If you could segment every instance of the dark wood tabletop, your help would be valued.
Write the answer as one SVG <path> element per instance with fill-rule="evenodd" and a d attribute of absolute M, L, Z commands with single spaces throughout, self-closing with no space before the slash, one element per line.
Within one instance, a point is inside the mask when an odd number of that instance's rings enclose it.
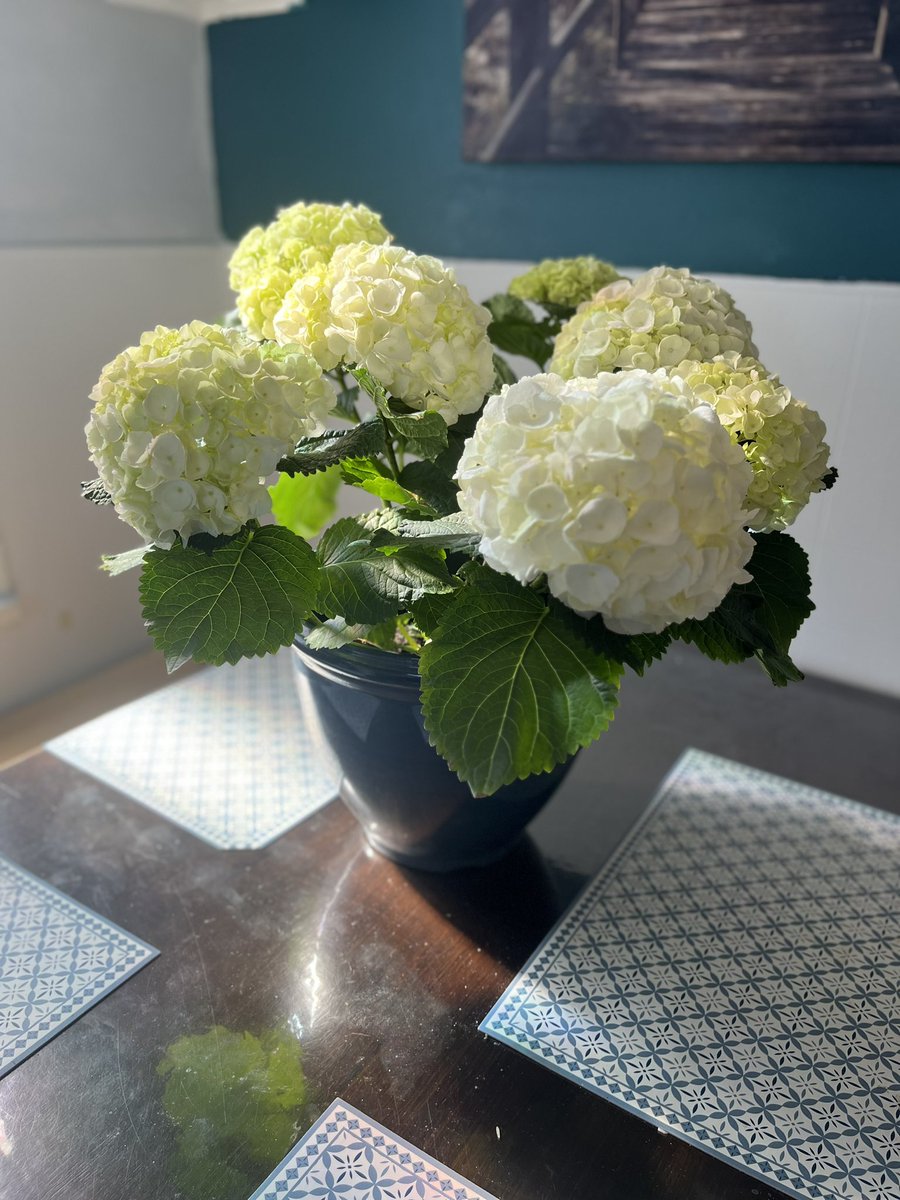
<path fill-rule="evenodd" d="M 158 958 L 0 1080 L 0 1198 L 9 1200 L 245 1200 L 320 1112 L 339 1096 L 503 1200 L 763 1200 L 780 1194 L 638 1119 L 478 1032 L 479 1023 L 547 931 L 636 820 L 683 749 L 694 746 L 886 809 L 900 810 L 900 702 L 818 679 L 777 691 L 753 665 L 718 667 L 686 648 L 676 648 L 642 680 L 628 678 L 613 729 L 579 758 L 557 796 L 530 828 L 530 837 L 498 866 L 441 877 L 401 869 L 372 853 L 342 803 L 333 802 L 262 851 L 218 851 L 130 799 L 45 752 L 0 774 L 0 852 L 161 950 Z M 243 1067 L 259 1050 L 266 1065 L 248 1076 Z"/>

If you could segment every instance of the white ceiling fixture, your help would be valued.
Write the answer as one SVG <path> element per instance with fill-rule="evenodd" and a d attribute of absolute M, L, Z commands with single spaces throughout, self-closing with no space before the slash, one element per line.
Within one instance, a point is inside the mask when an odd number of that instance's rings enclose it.
<path fill-rule="evenodd" d="M 109 0 L 109 2 L 120 6 L 150 10 L 176 15 L 200 24 L 208 24 L 228 19 L 284 13 L 303 4 L 306 0 Z"/>

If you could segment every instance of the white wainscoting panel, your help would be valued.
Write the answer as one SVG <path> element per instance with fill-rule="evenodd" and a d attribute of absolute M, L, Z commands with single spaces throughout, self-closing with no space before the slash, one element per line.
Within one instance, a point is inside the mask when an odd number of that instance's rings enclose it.
<path fill-rule="evenodd" d="M 0 249 L 0 352 L 4 366 L 0 383 L 0 535 L 17 601 L 9 619 L 0 621 L 0 711 L 23 704 L 149 647 L 138 604 L 136 571 L 111 579 L 97 568 L 101 554 L 135 546 L 139 539 L 108 509 L 97 509 L 80 498 L 79 482 L 93 475 L 83 433 L 90 409 L 88 395 L 104 363 L 156 324 L 176 325 L 193 318 L 218 319 L 230 305 L 222 246 Z"/>
<path fill-rule="evenodd" d="M 171 15 L 117 8 L 100 0 L 10 0 L 1 4 L 0 61 L 0 244 L 9 245 L 219 241 L 219 232 L 205 30 Z"/>

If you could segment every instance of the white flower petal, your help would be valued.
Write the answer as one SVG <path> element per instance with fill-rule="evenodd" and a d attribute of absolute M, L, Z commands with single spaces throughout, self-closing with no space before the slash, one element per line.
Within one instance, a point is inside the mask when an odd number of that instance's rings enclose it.
<path fill-rule="evenodd" d="M 617 367 L 643 369 L 674 365 L 685 358 L 708 359 L 725 350 L 735 350 L 743 354 L 755 354 L 750 323 L 726 291 L 683 270 L 660 266 L 632 280 L 619 280 L 604 288 L 577 310 L 558 335 L 549 369 L 565 378 L 597 374 Z"/>
<path fill-rule="evenodd" d="M 483 536 L 479 547 L 489 564 L 525 582 L 545 573 L 551 592 L 580 614 L 601 613 L 612 630 L 625 633 L 654 632 L 673 622 L 707 616 L 743 574 L 754 544 L 745 530 L 744 499 L 753 474 L 715 415 L 682 381 L 662 371 L 632 370 L 564 381 L 550 373 L 523 379 L 489 400 L 459 463 L 460 507 Z M 511 438 L 510 428 L 519 430 L 521 443 Z"/>
<path fill-rule="evenodd" d="M 259 346 L 242 331 L 195 322 L 176 330 L 160 327 L 143 335 L 140 345 L 126 350 L 105 368 L 93 392 L 94 406 L 86 432 L 91 456 L 120 516 L 150 542 L 170 546 L 175 532 L 186 538 L 195 532 L 233 534 L 252 516 L 267 515 L 272 503 L 262 479 L 300 437 L 317 431 L 334 405 L 334 391 L 314 361 L 297 347 Z"/>
<path fill-rule="evenodd" d="M 414 408 L 436 410 L 451 424 L 461 415 L 479 410 L 494 381 L 492 350 L 486 331 L 491 316 L 485 308 L 474 303 L 451 270 L 430 256 L 418 256 L 401 247 L 360 243 L 337 246 L 327 265 L 318 264 L 288 290 L 272 325 L 277 340 L 297 342 L 326 370 L 340 362 L 365 367 L 390 394 Z"/>

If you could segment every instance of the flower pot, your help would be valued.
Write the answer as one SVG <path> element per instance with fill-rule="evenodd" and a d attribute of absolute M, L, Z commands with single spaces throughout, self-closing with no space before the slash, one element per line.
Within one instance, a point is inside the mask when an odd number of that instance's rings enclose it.
<path fill-rule="evenodd" d="M 501 857 L 519 838 L 527 824 L 547 802 L 567 772 L 572 759 L 551 771 L 506 786 L 490 797 L 474 798 L 467 784 L 460 781 L 429 743 L 422 716 L 417 662 L 411 655 L 389 653 L 368 647 L 352 645 L 335 650 L 310 650 L 299 637 L 294 646 L 295 675 L 305 718 L 331 747 L 342 773 L 340 795 L 360 823 L 371 846 L 401 865 L 439 872 L 484 865 Z"/>

